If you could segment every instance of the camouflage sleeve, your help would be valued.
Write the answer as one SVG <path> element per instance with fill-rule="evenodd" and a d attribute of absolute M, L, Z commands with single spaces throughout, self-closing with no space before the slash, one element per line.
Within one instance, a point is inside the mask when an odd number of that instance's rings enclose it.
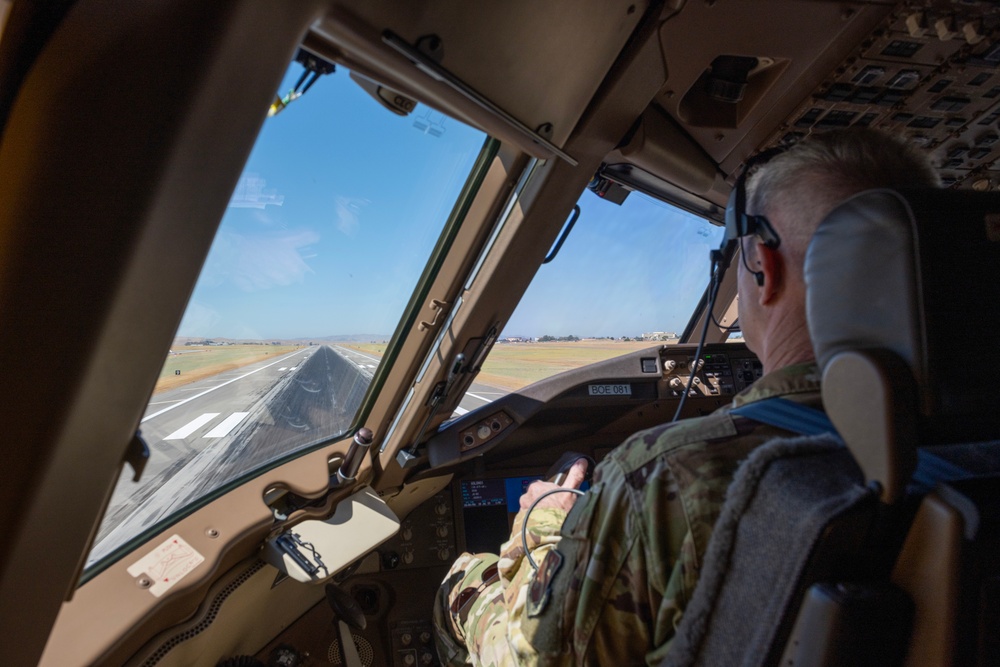
<path fill-rule="evenodd" d="M 496 667 L 507 665 L 536 663 L 530 650 L 521 658 L 515 657 L 514 647 L 523 645 L 517 620 L 523 611 L 525 597 L 523 592 L 532 580 L 534 571 L 525 556 L 521 532 L 525 517 L 523 510 L 516 517 L 510 538 L 502 547 L 500 556 L 489 554 L 463 554 L 457 559 L 439 589 L 433 613 L 439 653 L 443 663 L 450 666 L 468 664 Z M 530 515 L 526 533 L 528 548 L 537 564 L 543 562 L 547 553 L 560 541 L 559 531 L 566 516 L 566 511 L 554 508 L 536 508 Z"/>
<path fill-rule="evenodd" d="M 549 554 L 535 581 L 526 591 L 522 627 L 524 642 L 538 655 L 538 665 L 627 663 L 636 654 L 637 646 L 644 653 L 651 640 L 651 602 L 645 553 L 640 542 L 640 527 L 626 497 L 620 467 L 610 458 L 598 468 L 593 487 L 584 498 L 579 499 L 564 524 L 557 553 Z M 524 656 L 520 645 L 514 645 L 520 657 Z"/>
<path fill-rule="evenodd" d="M 697 555 L 690 533 L 690 522 L 673 473 L 661 450 L 663 428 L 635 435 L 608 456 L 595 473 L 593 489 L 578 501 L 564 522 L 557 551 L 547 555 L 545 563 L 530 584 L 521 587 L 525 598 L 518 618 L 510 617 L 511 625 L 517 624 L 519 641 L 512 645 L 519 659 L 544 665 L 636 663 L 658 664 L 668 648 L 697 575 Z"/>
<path fill-rule="evenodd" d="M 567 514 L 564 510 L 556 508 L 536 508 L 530 513 L 526 532 L 527 546 L 536 564 L 540 564 L 549 550 L 559 543 L 561 529 Z M 501 546 L 499 563 L 500 575 L 505 585 L 509 586 L 516 580 L 523 583 L 526 575 L 533 570 L 525 557 L 524 544 L 522 537 L 522 529 L 527 515 L 522 509 L 516 516 L 512 529 L 510 539 Z"/>

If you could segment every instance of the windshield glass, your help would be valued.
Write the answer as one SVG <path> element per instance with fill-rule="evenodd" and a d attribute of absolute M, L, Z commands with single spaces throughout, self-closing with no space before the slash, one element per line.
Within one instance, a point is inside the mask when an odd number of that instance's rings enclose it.
<path fill-rule="evenodd" d="M 299 100 L 292 93 L 304 69 L 293 62 L 280 89 L 288 105 L 266 121 L 229 204 L 143 418 L 140 431 L 152 453 L 140 482 L 133 482 L 128 468 L 117 484 L 88 561 L 88 567 L 153 527 L 159 529 L 241 476 L 345 433 L 351 426 L 380 358 L 357 348 L 358 344 L 387 346 L 484 143 L 485 134 L 421 106 L 408 117 L 393 115 L 340 70 L 319 78 Z"/>
<path fill-rule="evenodd" d="M 516 389 L 558 373 L 654 345 L 676 343 L 705 290 L 709 280 L 709 252 L 721 243 L 724 229 L 694 215 L 635 191 L 619 206 L 585 190 L 579 201 L 580 216 L 555 258 L 539 270 L 485 362 L 480 374 L 459 408 L 459 415 Z"/>

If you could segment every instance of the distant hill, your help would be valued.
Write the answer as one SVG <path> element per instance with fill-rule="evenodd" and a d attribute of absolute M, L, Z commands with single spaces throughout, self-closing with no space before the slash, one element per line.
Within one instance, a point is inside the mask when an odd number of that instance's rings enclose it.
<path fill-rule="evenodd" d="M 343 335 L 316 337 L 281 338 L 265 339 L 236 339 L 224 337 L 178 337 L 174 339 L 172 347 L 179 347 L 187 345 L 197 345 L 204 344 L 208 341 L 217 344 L 230 344 L 234 345 L 279 343 L 285 345 L 317 344 L 330 343 L 366 342 L 387 342 L 391 336 L 384 334 L 352 334 Z"/>
<path fill-rule="evenodd" d="M 365 342 L 378 341 L 376 342 L 388 341 L 392 336 L 388 334 L 351 334 L 349 335 L 341 335 L 320 337 L 304 338 L 294 339 L 297 341 L 325 342 Z"/>

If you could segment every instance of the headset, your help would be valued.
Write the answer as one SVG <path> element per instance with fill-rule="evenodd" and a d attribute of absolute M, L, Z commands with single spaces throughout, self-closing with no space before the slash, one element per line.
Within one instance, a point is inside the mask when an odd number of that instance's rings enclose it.
<path fill-rule="evenodd" d="M 725 233 L 720 247 L 710 252 L 710 282 L 707 294 L 707 312 L 699 341 L 694 356 L 695 361 L 700 360 L 710 322 L 715 322 L 714 309 L 719 288 L 738 246 L 745 268 L 754 276 L 757 286 L 764 286 L 765 274 L 760 271 L 753 271 L 747 263 L 742 246 L 743 237 L 754 235 L 768 248 L 777 249 L 780 245 L 780 237 L 764 215 L 749 215 L 746 211 L 746 180 L 752 169 L 766 162 L 788 149 L 788 146 L 779 146 L 761 152 L 748 159 L 730 194 L 725 214 Z M 679 419 L 697 373 L 692 372 L 678 403 L 672 422 Z"/>
<path fill-rule="evenodd" d="M 757 285 L 762 286 L 764 282 L 764 273 L 760 271 L 753 271 L 747 263 L 742 244 L 743 238 L 747 236 L 757 236 L 767 248 L 776 249 L 780 246 L 780 237 L 766 217 L 761 215 L 751 215 L 746 212 L 746 181 L 752 169 L 767 162 L 786 150 L 787 146 L 780 146 L 763 151 L 748 159 L 743 170 L 737 179 L 730 194 L 725 215 L 725 234 L 719 250 L 721 257 L 713 258 L 724 262 L 722 269 L 723 275 L 735 251 L 736 244 L 740 245 L 741 255 L 745 268 L 753 275 Z"/>

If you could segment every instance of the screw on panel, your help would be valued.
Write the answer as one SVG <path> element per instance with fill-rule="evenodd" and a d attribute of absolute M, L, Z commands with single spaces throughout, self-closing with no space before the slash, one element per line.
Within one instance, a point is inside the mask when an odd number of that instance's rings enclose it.
<path fill-rule="evenodd" d="M 205 531 L 207 536 L 214 539 L 214 538 L 218 538 L 220 534 L 218 530 L 213 528 L 210 528 Z"/>
<path fill-rule="evenodd" d="M 551 140 L 553 133 L 554 128 L 551 123 L 546 122 L 542 124 L 536 129 L 536 133 L 540 136 L 547 140 Z"/>
<path fill-rule="evenodd" d="M 141 588 L 146 589 L 151 587 L 153 582 L 149 577 L 144 575 L 136 579 L 136 585 Z"/>
<path fill-rule="evenodd" d="M 430 34 L 418 38 L 415 44 L 415 48 L 439 64 L 443 59 L 443 42 L 439 36 L 435 34 Z"/>

